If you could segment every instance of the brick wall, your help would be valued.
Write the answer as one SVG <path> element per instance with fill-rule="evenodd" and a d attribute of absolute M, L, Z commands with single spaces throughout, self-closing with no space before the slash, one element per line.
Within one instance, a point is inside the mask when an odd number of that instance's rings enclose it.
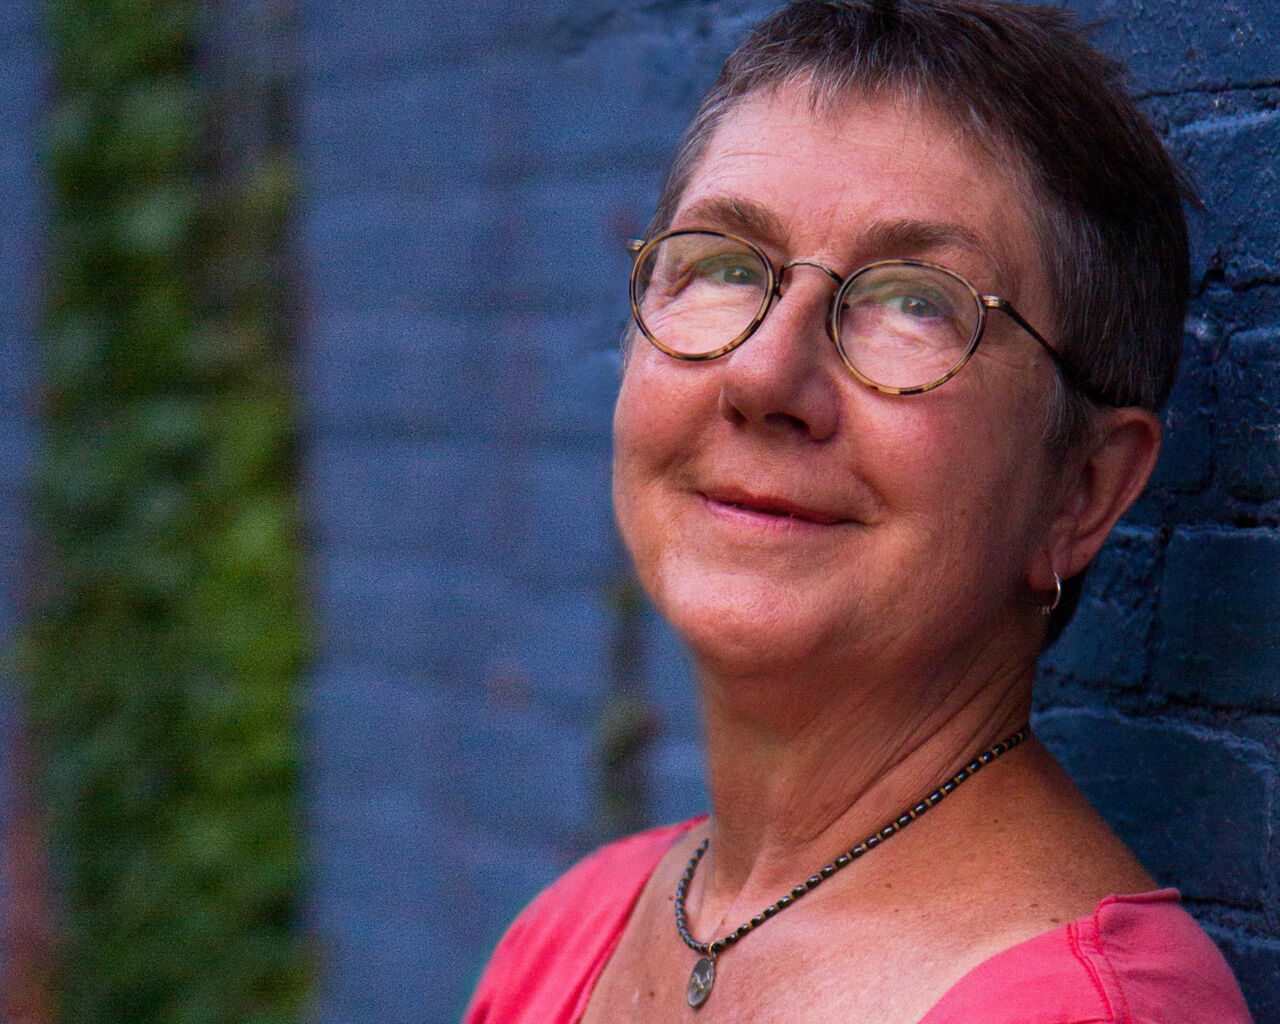
<path fill-rule="evenodd" d="M 1166 446 L 1156 480 L 1104 555 L 1078 623 L 1046 662 L 1037 727 L 1089 795 L 1159 879 L 1176 885 L 1235 966 L 1259 1022 L 1280 1022 L 1280 847 L 1270 838 L 1280 823 L 1280 743 L 1280 349 L 1280 4 L 1103 4 L 1077 6 L 1085 18 L 1111 18 L 1099 40 L 1130 64 L 1135 89 L 1202 191 L 1205 208 L 1191 213 L 1193 298 L 1181 374 L 1165 416 Z"/>
<path fill-rule="evenodd" d="M 310 689 L 315 927 L 327 961 L 319 1016 L 326 1024 L 375 1019 L 389 1023 L 454 1020 L 489 947 L 512 914 L 540 886 L 616 825 L 600 749 L 642 750 L 646 820 L 678 818 L 701 806 L 696 730 L 686 662 L 669 634 L 635 603 L 607 508 L 609 431 L 627 262 L 620 243 L 644 227 L 668 153 L 695 99 L 743 28 L 772 5 L 740 2 L 361 3 L 305 0 L 300 135 L 307 192 L 300 230 L 307 295 L 302 384 L 309 407 L 305 451 L 316 601 L 324 637 Z M 1157 481 L 1102 555 L 1077 622 L 1045 661 L 1037 728 L 1161 880 L 1177 885 L 1234 962 L 1262 1024 L 1280 1023 L 1280 848 L 1270 838 L 1280 819 L 1280 601 L 1280 111 L 1280 3 L 1081 1 L 1070 5 L 1088 19 L 1106 19 L 1097 39 L 1132 65 L 1134 87 L 1202 186 L 1207 204 L 1193 216 L 1195 298 L 1183 371 L 1166 418 L 1169 444 Z M 638 689 L 658 731 L 645 749 L 645 720 L 626 699 Z"/>
<path fill-rule="evenodd" d="M 28 397 L 34 360 L 33 346 L 35 266 L 40 247 L 38 194 L 35 167 L 35 135 L 39 90 L 40 58 L 37 29 L 37 4 L 32 0 L 17 0 L 0 6 L 0 192 L 5 210 L 0 220 L 0 656 L 7 652 L 16 632 L 22 585 L 20 566 L 25 540 L 24 487 L 33 449 L 33 432 Z M 10 888 L 13 864 L 8 863 L 6 844 L 15 804 L 13 753 L 18 709 L 16 682 L 5 661 L 0 659 L 0 980 L 4 977 L 8 960 L 3 926 L 14 895 Z"/>
<path fill-rule="evenodd" d="M 638 687 L 658 726 L 644 760 L 646 819 L 671 820 L 701 807 L 696 729 L 685 661 L 671 635 L 635 604 L 607 511 L 608 433 L 626 262 L 619 243 L 644 225 L 669 150 L 696 96 L 741 31 L 768 3 L 406 3 L 305 0 L 300 134 L 308 191 L 300 229 L 307 297 L 302 383 L 310 408 L 305 449 L 317 610 L 326 625 L 309 699 L 314 925 L 326 957 L 321 1020 L 446 1021 L 455 1018 L 490 944 L 524 899 L 615 826 L 600 751 L 637 726 L 625 698 Z M 1178 886 L 1237 967 L 1260 1024 L 1280 1023 L 1280 847 L 1270 839 L 1280 820 L 1280 626 L 1280 184 L 1280 3 L 1073 2 L 1086 19 L 1106 19 L 1098 40 L 1131 64 L 1135 89 L 1200 182 L 1207 204 L 1192 216 L 1196 291 L 1182 376 L 1167 414 L 1168 442 L 1156 484 L 1102 555 L 1077 623 L 1044 663 L 1037 728 L 1157 875 Z M 12 637 L 20 582 L 21 490 L 31 448 L 32 289 L 39 234 L 33 151 L 39 67 L 35 2 L 0 5 L 0 361 L 0 643 Z M 12 682 L 0 675 L 0 835 L 11 803 Z"/>

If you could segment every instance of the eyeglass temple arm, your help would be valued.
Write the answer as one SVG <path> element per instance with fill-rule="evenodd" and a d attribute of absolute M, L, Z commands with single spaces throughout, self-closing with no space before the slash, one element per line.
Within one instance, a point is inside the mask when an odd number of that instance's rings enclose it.
<path fill-rule="evenodd" d="M 1049 342 L 1006 300 L 998 296 L 984 294 L 981 298 L 986 308 L 998 310 L 1008 316 L 1047 352 L 1065 381 L 1096 403 L 1104 405 L 1113 404 L 1104 396 L 1081 380 Z"/>
<path fill-rule="evenodd" d="M 625 242 L 625 247 L 630 254 L 633 260 L 637 258 L 641 250 L 645 246 L 646 241 L 642 239 L 630 239 Z"/>

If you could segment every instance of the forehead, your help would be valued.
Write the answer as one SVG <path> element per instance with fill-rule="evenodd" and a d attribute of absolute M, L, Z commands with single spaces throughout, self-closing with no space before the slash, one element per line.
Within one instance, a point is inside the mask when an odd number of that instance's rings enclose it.
<path fill-rule="evenodd" d="M 935 109 L 899 96 L 855 96 L 827 108 L 814 106 L 808 87 L 789 85 L 741 100 L 718 124 L 691 176 L 672 220 L 672 227 L 746 228 L 763 242 L 787 248 L 790 255 L 824 256 L 849 270 L 848 260 L 912 254 L 881 250 L 898 238 L 916 249 L 953 249 L 958 259 L 973 261 L 972 271 L 995 281 L 974 280 L 982 288 L 998 286 L 1009 292 L 1020 278 L 1029 286 L 1043 283 L 1024 179 L 1010 160 L 999 158 Z M 747 216 L 744 224 L 694 223 L 706 216 L 722 218 L 736 203 Z"/>

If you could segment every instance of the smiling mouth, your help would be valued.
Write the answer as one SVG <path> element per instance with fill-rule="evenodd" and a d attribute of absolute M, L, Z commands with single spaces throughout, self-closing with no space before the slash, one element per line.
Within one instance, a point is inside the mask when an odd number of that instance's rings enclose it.
<path fill-rule="evenodd" d="M 781 499 L 734 493 L 711 493 L 703 493 L 704 498 L 712 504 L 749 514 L 781 520 L 808 523 L 825 526 L 849 522 L 847 518 L 824 511 L 804 506 Z"/>

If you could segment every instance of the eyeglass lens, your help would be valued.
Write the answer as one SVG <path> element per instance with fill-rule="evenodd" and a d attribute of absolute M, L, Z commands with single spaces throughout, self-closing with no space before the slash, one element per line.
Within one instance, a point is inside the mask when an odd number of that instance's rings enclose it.
<path fill-rule="evenodd" d="M 650 248 L 636 270 L 637 306 L 647 332 L 664 347 L 683 356 L 703 356 L 728 346 L 748 330 L 769 300 L 769 271 L 757 253 L 733 240 L 715 235 L 687 233 L 669 236 Z"/>
<path fill-rule="evenodd" d="M 935 268 L 908 263 L 889 262 L 871 265 L 845 282 L 838 296 L 837 334 L 845 360 L 870 382 L 897 389 L 919 388 L 939 381 L 964 361 L 976 338 L 982 315 L 980 300 L 962 279 Z M 643 328 L 661 347 L 681 357 L 703 358 L 730 347 L 749 332 L 768 307 L 770 271 L 758 254 L 740 242 L 714 234 L 684 233 L 669 236 L 649 248 L 635 269 L 635 300 Z"/>

